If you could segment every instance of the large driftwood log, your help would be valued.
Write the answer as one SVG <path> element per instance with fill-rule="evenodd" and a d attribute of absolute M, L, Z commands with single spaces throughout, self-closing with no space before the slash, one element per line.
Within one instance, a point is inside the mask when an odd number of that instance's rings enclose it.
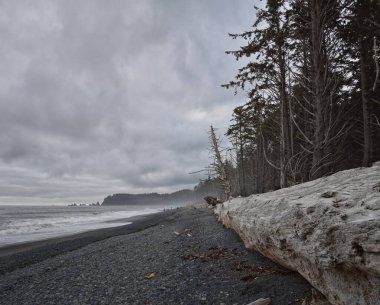
<path fill-rule="evenodd" d="M 215 211 L 225 226 L 232 228 L 239 234 L 247 247 L 257 250 L 274 261 L 290 269 L 298 271 L 305 278 L 333 304 L 340 305 L 378 305 L 380 298 L 380 193 L 378 187 L 380 180 L 380 162 L 369 168 L 354 169 L 337 173 L 331 176 L 277 191 L 233 200 L 217 206 Z"/>

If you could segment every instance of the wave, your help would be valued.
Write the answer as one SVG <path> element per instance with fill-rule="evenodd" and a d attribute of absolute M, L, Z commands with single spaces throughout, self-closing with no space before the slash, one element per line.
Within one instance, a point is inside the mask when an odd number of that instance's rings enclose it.
<path fill-rule="evenodd" d="M 31 213 L 21 211 L 16 217 L 2 217 L 0 224 L 0 246 L 29 241 L 39 240 L 48 238 L 62 236 L 102 228 L 113 227 L 123 225 L 130 224 L 129 218 L 135 216 L 156 213 L 163 209 L 147 208 L 139 210 L 105 211 L 101 209 L 96 210 L 92 208 L 83 210 L 84 209 L 72 210 L 76 208 L 69 209 L 58 209 L 55 211 L 46 212 L 46 210 L 40 213 L 35 212 Z"/>

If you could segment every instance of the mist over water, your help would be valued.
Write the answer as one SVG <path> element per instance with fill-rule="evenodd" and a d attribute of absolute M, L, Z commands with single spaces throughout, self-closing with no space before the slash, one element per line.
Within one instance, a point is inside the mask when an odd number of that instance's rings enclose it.
<path fill-rule="evenodd" d="M 127 219 L 134 216 L 156 213 L 161 211 L 165 208 L 170 208 L 169 206 L 145 205 L 140 206 L 82 206 L 78 207 L 58 206 L 0 206 L 0 247 L 25 242 L 41 240 L 49 238 L 58 237 L 101 228 L 114 227 L 132 223 Z"/>

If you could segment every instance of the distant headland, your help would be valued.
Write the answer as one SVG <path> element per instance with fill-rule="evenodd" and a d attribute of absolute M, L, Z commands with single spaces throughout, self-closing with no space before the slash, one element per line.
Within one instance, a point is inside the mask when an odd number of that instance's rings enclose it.
<path fill-rule="evenodd" d="M 147 205 L 145 204 L 154 205 L 184 205 L 196 203 L 202 201 L 205 196 L 211 196 L 220 197 L 223 192 L 216 179 L 209 178 L 199 182 L 192 190 L 188 189 L 179 190 L 172 193 L 166 193 L 162 194 L 154 192 L 150 193 L 133 194 L 127 193 L 120 193 L 107 196 L 102 203 L 97 202 L 89 204 L 81 203 L 73 203 L 68 206 L 111 206 L 134 205 Z"/>
<path fill-rule="evenodd" d="M 101 206 L 118 205 L 131 205 L 154 204 L 190 204 L 203 199 L 201 195 L 193 190 L 181 190 L 176 192 L 167 194 L 152 193 L 142 194 L 114 194 L 106 197 L 103 202 Z"/>

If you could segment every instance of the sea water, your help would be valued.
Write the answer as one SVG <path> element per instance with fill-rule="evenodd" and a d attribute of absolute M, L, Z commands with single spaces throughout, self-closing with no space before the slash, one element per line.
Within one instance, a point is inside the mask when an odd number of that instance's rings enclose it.
<path fill-rule="evenodd" d="M 83 232 L 101 228 L 113 227 L 130 224 L 130 217 L 155 213 L 162 211 L 164 207 L 150 206 L 145 206 L 48 206 L 0 206 L 0 247 L 21 243 L 40 240 Z"/>

